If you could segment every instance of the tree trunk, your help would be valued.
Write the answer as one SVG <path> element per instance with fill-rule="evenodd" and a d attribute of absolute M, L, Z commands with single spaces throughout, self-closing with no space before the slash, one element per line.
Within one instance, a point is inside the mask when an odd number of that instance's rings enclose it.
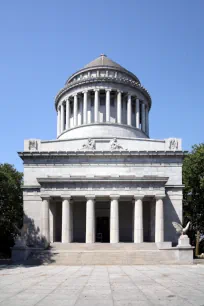
<path fill-rule="evenodd" d="M 196 243 L 195 252 L 195 256 L 198 256 L 199 254 L 199 245 L 200 237 L 200 233 L 201 232 L 197 231 L 196 238 Z"/>

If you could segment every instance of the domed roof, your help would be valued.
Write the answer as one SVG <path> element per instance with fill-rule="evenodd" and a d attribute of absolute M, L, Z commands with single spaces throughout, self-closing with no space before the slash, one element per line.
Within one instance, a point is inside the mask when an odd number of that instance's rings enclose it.
<path fill-rule="evenodd" d="M 117 63 L 110 59 L 104 54 L 101 54 L 100 56 L 92 61 L 86 65 L 81 69 L 76 72 L 69 77 L 65 84 L 66 85 L 67 85 L 72 81 L 74 77 L 82 72 L 90 69 L 90 70 L 98 68 L 101 69 L 106 68 L 115 69 L 130 75 L 135 79 L 135 81 L 139 83 L 140 85 L 140 82 L 136 75 L 126 69 Z"/>
<path fill-rule="evenodd" d="M 92 61 L 88 64 L 85 66 L 83 67 L 85 68 L 89 68 L 101 66 L 112 67 L 121 69 L 127 71 L 127 70 L 117 63 L 108 58 L 105 54 L 101 54 L 99 57 Z"/>

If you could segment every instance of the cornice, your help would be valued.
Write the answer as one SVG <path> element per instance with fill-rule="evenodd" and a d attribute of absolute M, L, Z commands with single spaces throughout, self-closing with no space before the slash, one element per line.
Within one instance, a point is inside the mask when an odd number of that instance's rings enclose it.
<path fill-rule="evenodd" d="M 28 157 L 42 158 L 53 157 L 71 157 L 76 156 L 81 157 L 79 156 L 101 157 L 124 156 L 141 157 L 146 156 L 150 157 L 157 156 L 175 157 L 175 156 L 179 157 L 183 157 L 187 155 L 189 151 L 134 151 L 122 150 L 108 151 L 84 150 L 79 150 L 77 151 L 30 151 L 18 152 L 18 154 L 22 159 L 23 160 Z"/>
<path fill-rule="evenodd" d="M 84 182 L 82 183 L 89 182 L 134 182 L 151 183 L 149 182 L 156 183 L 161 183 L 165 184 L 168 181 L 169 177 L 149 176 L 138 177 L 133 175 L 126 176 L 124 175 L 121 175 L 117 176 L 79 176 L 59 177 L 45 177 L 37 178 L 37 180 L 39 184 L 46 183 L 57 183 L 72 182 L 70 183 L 77 182 Z"/>
<path fill-rule="evenodd" d="M 120 67 L 104 66 L 106 65 L 102 66 L 98 65 L 100 66 L 88 67 L 86 67 L 81 69 L 77 71 L 69 77 L 65 84 L 69 84 L 69 81 L 73 79 L 76 76 L 81 74 L 81 73 L 98 70 L 109 70 L 117 72 L 121 72 L 131 76 L 132 77 L 139 83 L 141 83 L 140 82 L 137 76 L 128 70 L 122 67 L 120 69 Z"/>
<path fill-rule="evenodd" d="M 101 76 L 87 79 L 81 79 L 66 85 L 66 87 L 62 88 L 58 93 L 55 98 L 55 107 L 57 111 L 57 105 L 59 101 L 59 100 L 65 93 L 71 89 L 80 85 L 105 82 L 117 83 L 118 84 L 128 85 L 141 91 L 147 98 L 149 102 L 149 108 L 151 108 L 152 100 L 151 102 L 151 97 L 149 93 L 139 82 L 133 81 L 129 79 L 116 77 L 105 77 L 107 76 L 99 77 Z"/>

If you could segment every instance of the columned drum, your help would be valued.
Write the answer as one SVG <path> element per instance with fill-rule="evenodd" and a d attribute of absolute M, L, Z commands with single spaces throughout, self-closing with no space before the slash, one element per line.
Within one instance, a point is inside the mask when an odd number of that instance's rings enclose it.
<path fill-rule="evenodd" d="M 72 130 L 84 126 L 92 124 L 90 137 L 96 137 L 97 124 L 105 124 L 102 129 L 110 132 L 106 124 L 115 124 L 112 127 L 112 136 L 118 136 L 114 134 L 118 125 L 123 130 L 122 135 L 130 137 L 129 131 L 132 130 L 133 137 L 144 138 L 149 138 L 149 111 L 151 107 L 151 99 L 146 89 L 140 83 L 137 77 L 119 65 L 108 59 L 105 55 L 101 55 L 99 58 L 92 62 L 76 73 L 67 80 L 66 85 L 57 95 L 55 105 L 58 113 L 57 134 L 58 139 L 66 139 L 72 137 L 78 138 L 81 132 Z"/>

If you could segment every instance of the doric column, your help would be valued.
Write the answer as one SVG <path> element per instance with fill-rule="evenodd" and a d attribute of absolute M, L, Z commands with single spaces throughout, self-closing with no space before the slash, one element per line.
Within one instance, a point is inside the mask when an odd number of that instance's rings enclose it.
<path fill-rule="evenodd" d="M 143 196 L 134 196 L 135 200 L 134 213 L 134 243 L 142 243 L 143 241 L 143 201 L 142 203 Z"/>
<path fill-rule="evenodd" d="M 145 105 L 143 101 L 142 106 L 142 131 L 145 132 Z"/>
<path fill-rule="evenodd" d="M 140 126 L 140 105 L 138 97 L 136 100 L 136 128 L 138 128 L 139 130 Z"/>
<path fill-rule="evenodd" d="M 83 124 L 87 124 L 87 105 L 88 91 L 84 91 L 83 94 Z"/>
<path fill-rule="evenodd" d="M 58 107 L 57 114 L 57 136 L 61 135 L 60 134 L 61 125 L 60 122 L 60 107 Z"/>
<path fill-rule="evenodd" d="M 69 98 L 67 98 L 66 103 L 66 130 L 70 128 L 70 103 Z"/>
<path fill-rule="evenodd" d="M 48 245 L 50 241 L 50 237 L 49 220 L 49 207 L 50 197 L 48 195 L 44 195 L 40 198 L 42 198 L 42 208 L 41 215 L 42 225 L 41 223 L 42 229 L 42 236 L 44 240 L 45 238 L 45 245 Z"/>
<path fill-rule="evenodd" d="M 72 240 L 72 231 L 71 216 L 72 214 L 71 209 L 72 209 L 70 201 L 70 196 L 68 195 L 62 197 L 62 243 L 70 243 Z"/>
<path fill-rule="evenodd" d="M 121 117 L 122 111 L 122 107 L 121 103 L 122 97 L 122 93 L 123 92 L 119 91 L 117 93 L 117 123 L 120 123 L 121 125 L 122 119 L 121 120 L 122 115 Z"/>
<path fill-rule="evenodd" d="M 110 243 L 118 243 L 119 241 L 119 204 L 118 199 L 119 201 L 119 196 L 117 195 L 113 195 L 109 197 L 111 198 L 110 208 Z"/>
<path fill-rule="evenodd" d="M 73 112 L 74 120 L 73 119 L 74 123 L 74 127 L 77 126 L 78 120 L 77 121 L 78 111 L 78 98 L 76 93 L 74 96 L 74 108 Z"/>
<path fill-rule="evenodd" d="M 106 122 L 110 122 L 110 91 L 112 90 L 108 89 L 106 91 Z"/>
<path fill-rule="evenodd" d="M 132 95 L 128 94 L 127 107 L 127 125 L 131 125 L 131 124 L 132 119 L 131 121 L 132 112 L 131 97 L 131 96 Z"/>
<path fill-rule="evenodd" d="M 95 93 L 94 106 L 94 121 L 95 123 L 98 122 L 99 110 L 99 89 L 95 89 Z"/>
<path fill-rule="evenodd" d="M 90 196 L 86 196 L 87 200 L 86 207 L 86 243 L 94 243 L 95 241 L 95 196 L 91 195 Z"/>
<path fill-rule="evenodd" d="M 62 102 L 61 109 L 61 134 L 64 130 L 64 105 Z"/>
<path fill-rule="evenodd" d="M 164 219 L 163 202 L 163 198 L 165 197 L 159 196 L 161 197 L 156 197 L 156 203 L 155 220 L 155 242 L 163 242 L 164 240 Z"/>

